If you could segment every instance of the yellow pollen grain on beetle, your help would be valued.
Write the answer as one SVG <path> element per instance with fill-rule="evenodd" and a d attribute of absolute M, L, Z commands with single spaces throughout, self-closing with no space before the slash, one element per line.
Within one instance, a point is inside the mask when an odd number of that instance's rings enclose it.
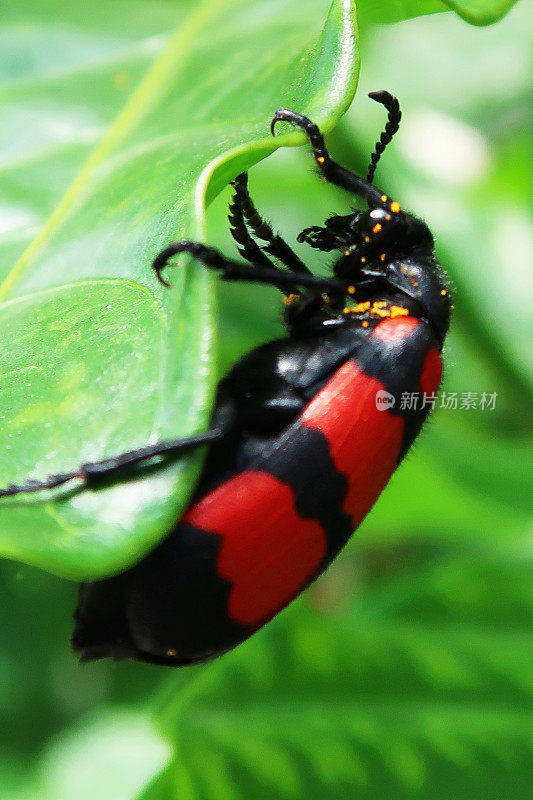
<path fill-rule="evenodd" d="M 177 651 L 175 649 L 171 648 L 170 648 L 166 650 L 167 657 L 168 656 L 175 656 L 177 655 Z"/>
<path fill-rule="evenodd" d="M 372 231 L 374 233 L 379 233 L 382 229 L 382 225 L 379 223 L 377 223 L 373 226 Z"/>
<path fill-rule="evenodd" d="M 356 304 L 353 308 L 353 312 L 356 313 L 363 313 L 370 309 L 370 301 L 366 301 Z"/>
<path fill-rule="evenodd" d="M 407 308 L 394 305 L 390 307 L 390 315 L 393 319 L 400 316 L 408 316 L 409 312 Z"/>
<path fill-rule="evenodd" d="M 366 320 L 362 322 L 362 327 L 367 328 L 369 325 L 368 320 L 367 322 Z"/>
<path fill-rule="evenodd" d="M 347 294 L 352 295 L 356 293 L 356 287 L 352 285 L 351 285 L 346 288 Z"/>
<path fill-rule="evenodd" d="M 442 289 L 440 293 L 442 296 L 446 296 L 447 295 L 447 291 L 443 289 Z"/>
<path fill-rule="evenodd" d="M 392 218 L 390 214 L 386 214 L 385 219 L 388 221 L 392 220 L 390 219 Z"/>
<path fill-rule="evenodd" d="M 389 316 L 389 310 L 386 308 L 387 304 L 385 301 L 374 301 L 370 309 L 369 313 L 372 314 L 382 316 Z"/>
<path fill-rule="evenodd" d="M 347 256 L 349 256 L 351 251 L 348 249 L 344 251 L 344 255 Z"/>
<path fill-rule="evenodd" d="M 318 156 L 316 159 L 318 163 L 323 164 L 325 162 L 325 158 L 322 156 Z"/>
<path fill-rule="evenodd" d="M 382 202 L 386 202 L 388 200 L 388 196 L 384 194 L 380 197 L 380 199 Z"/>
<path fill-rule="evenodd" d="M 371 240 L 369 236 L 365 236 L 364 238 L 364 242 L 366 243 L 369 243 Z"/>
<path fill-rule="evenodd" d="M 364 264 L 367 260 L 366 257 L 361 257 L 360 262 Z"/>
<path fill-rule="evenodd" d="M 401 208 L 400 204 L 398 202 L 394 201 L 393 201 L 390 206 L 390 210 L 394 213 L 396 213 L 400 212 Z"/>
<path fill-rule="evenodd" d="M 383 263 L 386 259 L 386 255 L 387 254 L 383 253 L 381 254 L 380 255 L 380 259 Z"/>

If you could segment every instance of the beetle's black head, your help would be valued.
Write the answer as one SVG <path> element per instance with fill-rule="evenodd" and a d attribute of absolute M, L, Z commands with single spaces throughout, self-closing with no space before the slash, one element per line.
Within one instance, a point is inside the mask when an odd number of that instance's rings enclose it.
<path fill-rule="evenodd" d="M 339 263 L 335 268 L 335 273 L 340 277 L 354 277 L 358 269 L 368 272 L 383 269 L 385 264 L 401 258 L 417 258 L 433 254 L 434 239 L 429 229 L 423 221 L 411 214 L 401 210 L 399 204 L 392 202 L 390 209 L 379 207 L 362 212 L 355 213 L 350 224 L 350 231 L 352 242 L 345 251 L 346 260 Z"/>
<path fill-rule="evenodd" d="M 408 256 L 391 262 L 387 266 L 385 278 L 389 285 L 400 290 L 407 300 L 406 305 L 410 307 L 431 325 L 438 337 L 439 341 L 443 342 L 449 326 L 451 306 L 451 295 L 443 274 L 433 256 L 422 256 L 414 258 Z"/>
<path fill-rule="evenodd" d="M 448 329 L 450 312 L 450 291 L 434 257 L 434 241 L 430 230 L 422 220 L 400 208 L 398 203 L 390 202 L 387 207 L 379 207 L 354 214 L 350 227 L 353 244 L 349 245 L 334 267 L 335 275 L 358 286 L 369 282 L 382 281 L 400 292 L 413 302 L 406 303 L 430 323 L 442 342 Z"/>

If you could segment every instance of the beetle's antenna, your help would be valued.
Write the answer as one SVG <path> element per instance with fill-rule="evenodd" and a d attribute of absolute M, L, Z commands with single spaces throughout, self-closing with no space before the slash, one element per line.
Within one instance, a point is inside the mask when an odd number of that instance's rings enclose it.
<path fill-rule="evenodd" d="M 375 101 L 385 106 L 388 112 L 388 120 L 371 156 L 368 172 L 366 180 L 370 183 L 372 182 L 377 164 L 386 147 L 390 142 L 395 134 L 398 130 L 402 114 L 400 108 L 398 100 L 386 90 L 371 92 L 368 96 Z"/>

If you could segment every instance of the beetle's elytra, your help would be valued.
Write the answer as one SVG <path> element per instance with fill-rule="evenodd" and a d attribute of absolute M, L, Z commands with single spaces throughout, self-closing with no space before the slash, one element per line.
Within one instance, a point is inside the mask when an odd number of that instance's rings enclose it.
<path fill-rule="evenodd" d="M 399 126 L 401 114 L 397 100 L 383 90 L 370 96 L 388 109 L 388 121 L 372 156 L 366 180 L 331 160 L 320 131 L 308 118 L 287 109 L 276 110 L 271 128 L 279 121 L 288 121 L 306 132 L 321 176 L 366 201 L 368 209 L 329 218 L 323 225 L 306 228 L 297 238 L 319 250 L 336 253 L 331 277 L 316 277 L 281 237 L 260 217 L 248 193 L 246 172 L 234 178 L 230 213 L 231 232 L 246 263 L 230 259 L 206 245 L 186 240 L 167 246 L 152 264 L 161 282 L 168 286 L 163 273 L 173 255 L 188 252 L 209 268 L 219 270 L 223 280 L 272 284 L 283 293 L 287 337 L 258 347 L 243 357 L 220 383 L 210 430 L 186 439 L 163 442 L 46 478 L 7 487 L 0 496 L 45 490 L 76 480 L 88 486 L 114 477 L 118 470 L 163 454 L 179 454 L 208 443 L 209 452 L 197 491 L 186 513 L 154 551 L 122 575 L 81 585 L 72 645 L 82 658 L 130 658 L 158 664 L 180 665 L 208 660 L 238 645 L 280 611 L 326 568 L 367 514 L 419 432 L 429 408 L 401 409 L 399 403 L 383 408 L 379 398 L 398 397 L 404 392 L 434 393 L 441 381 L 441 349 L 449 325 L 450 293 L 434 255 L 433 238 L 427 226 L 371 183 L 379 157 Z"/>

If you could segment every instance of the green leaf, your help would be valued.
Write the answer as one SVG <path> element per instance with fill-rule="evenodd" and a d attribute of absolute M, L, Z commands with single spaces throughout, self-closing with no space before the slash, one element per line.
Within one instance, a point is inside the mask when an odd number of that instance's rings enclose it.
<path fill-rule="evenodd" d="M 450 9 L 454 11 L 466 21 L 474 25 L 487 25 L 496 22 L 506 14 L 518 0 L 396 0 L 392 2 L 388 0 L 361 0 L 357 5 L 359 25 L 363 32 L 370 24 L 396 23 L 404 19 L 446 11 Z"/>
<path fill-rule="evenodd" d="M 83 118 L 89 127 L 106 117 L 107 132 L 43 227 L 12 268 L 4 271 L 1 298 L 3 418 L 0 430 L 0 484 L 75 469 L 82 462 L 106 457 L 161 439 L 181 436 L 207 427 L 214 386 L 210 278 L 198 264 L 173 270 L 173 291 L 164 291 L 151 274 L 150 262 L 161 247 L 178 236 L 204 240 L 204 206 L 233 176 L 284 144 L 301 143 L 303 136 L 292 133 L 272 140 L 267 126 L 278 105 L 299 108 L 328 130 L 351 101 L 357 81 L 358 64 L 354 8 L 349 0 L 335 0 L 320 34 L 324 2 L 315 2 L 302 19 L 295 1 L 272 13 L 267 0 L 249 17 L 244 0 L 214 1 L 174 12 L 174 33 L 130 45 L 117 20 L 114 44 L 92 32 L 86 47 L 87 56 L 65 47 L 65 64 L 61 63 L 61 27 L 42 42 L 52 50 L 47 59 L 53 65 L 43 82 L 32 76 L 6 83 L 4 111 L 30 129 L 11 165 L 11 186 L 24 184 L 25 158 L 40 158 L 31 134 L 32 119 L 55 120 L 62 131 Z M 187 501 L 199 467 L 198 456 L 100 491 L 61 490 L 1 502 L 1 552 L 79 580 L 114 573 L 133 563 L 165 534 Z M 147 70 L 115 118 L 107 112 L 117 105 L 116 89 L 109 84 L 133 84 L 142 61 Z M 12 35 L 27 36 L 27 27 L 21 26 Z"/>
<path fill-rule="evenodd" d="M 506 15 L 507 13 L 518 0 L 444 0 L 449 7 L 465 20 L 474 25 L 484 26 L 496 22 Z"/>

